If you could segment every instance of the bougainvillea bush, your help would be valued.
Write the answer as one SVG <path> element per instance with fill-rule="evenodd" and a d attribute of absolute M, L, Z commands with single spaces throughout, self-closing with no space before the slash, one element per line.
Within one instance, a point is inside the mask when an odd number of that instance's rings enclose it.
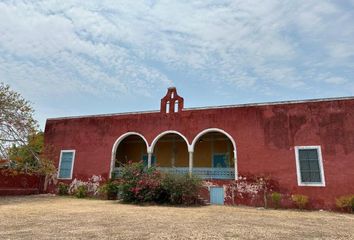
<path fill-rule="evenodd" d="M 178 204 L 186 204 L 184 205 L 196 204 L 198 199 L 198 193 L 201 187 L 201 180 L 194 176 L 184 175 L 168 174 L 162 173 L 155 168 L 145 169 L 143 163 L 134 163 L 130 162 L 124 166 L 123 166 L 120 177 L 119 194 L 123 201 L 131 203 L 142 203 L 146 202 L 153 203 Z"/>
<path fill-rule="evenodd" d="M 150 202 L 159 202 L 160 195 L 162 191 L 161 184 L 161 173 L 154 168 L 146 169 L 142 162 L 136 163 L 129 162 L 125 165 L 122 168 L 120 176 L 119 194 L 121 199 L 125 202 L 135 203 Z"/>

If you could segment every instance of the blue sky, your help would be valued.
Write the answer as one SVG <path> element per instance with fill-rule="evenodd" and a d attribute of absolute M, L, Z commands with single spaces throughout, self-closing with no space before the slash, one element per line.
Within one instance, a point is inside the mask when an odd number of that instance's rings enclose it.
<path fill-rule="evenodd" d="M 209 0 L 143 1 L 55 1 L 0 1 L 0 81 L 7 83 L 32 103 L 36 111 L 36 117 L 43 129 L 46 118 L 53 117 L 148 110 L 157 110 L 168 86 L 176 86 L 179 92 L 185 99 L 185 107 L 191 107 L 298 99 L 347 96 L 354 95 L 354 1 L 294 0 L 244 1 Z"/>

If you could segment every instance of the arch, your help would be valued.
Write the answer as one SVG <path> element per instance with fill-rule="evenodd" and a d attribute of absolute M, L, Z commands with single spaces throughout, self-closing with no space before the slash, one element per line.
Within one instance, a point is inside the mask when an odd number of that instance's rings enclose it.
<path fill-rule="evenodd" d="M 156 136 L 151 144 L 150 148 L 150 152 L 152 153 L 156 144 L 159 139 L 168 134 L 176 134 L 183 138 L 187 145 L 188 151 L 190 151 L 190 145 L 188 140 L 184 135 L 177 131 L 173 130 L 169 130 L 165 131 Z"/>
<path fill-rule="evenodd" d="M 197 134 L 195 138 L 193 140 L 191 146 L 191 151 L 194 152 L 195 146 L 195 145 L 200 137 L 210 132 L 218 132 L 223 134 L 229 138 L 233 146 L 234 159 L 237 159 L 237 154 L 236 145 L 235 141 L 232 136 L 225 131 L 221 129 L 217 128 L 209 128 L 207 129 L 206 129 Z"/>
<path fill-rule="evenodd" d="M 124 134 L 123 134 L 119 137 L 118 138 L 114 143 L 112 149 L 111 161 L 110 176 L 111 176 L 113 170 L 115 165 L 115 162 L 116 152 L 120 143 L 127 137 L 133 135 L 135 135 L 141 137 L 144 141 L 147 148 L 147 152 L 149 152 L 149 146 L 147 141 L 145 137 L 141 134 L 137 132 L 128 132 Z"/>

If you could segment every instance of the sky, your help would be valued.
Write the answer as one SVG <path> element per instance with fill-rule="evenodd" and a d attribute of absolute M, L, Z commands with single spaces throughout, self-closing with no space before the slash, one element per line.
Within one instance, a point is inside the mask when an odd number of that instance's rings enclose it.
<path fill-rule="evenodd" d="M 10 85 L 12 89 L 21 93 L 23 97 L 30 101 L 35 110 L 35 116 L 43 130 L 47 118 L 67 116 L 157 110 L 168 87 L 175 86 L 185 101 L 185 107 L 197 107 L 275 101 L 350 96 L 354 96 L 354 0 L 341 1 L 309 0 L 247 0 L 186 0 L 166 1 L 145 0 L 107 1 L 103 0 L 79 1 L 0 1 L 0 81 Z"/>

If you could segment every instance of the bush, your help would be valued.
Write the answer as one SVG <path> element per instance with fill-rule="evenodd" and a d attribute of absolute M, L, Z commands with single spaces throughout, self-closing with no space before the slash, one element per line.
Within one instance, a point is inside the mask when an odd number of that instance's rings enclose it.
<path fill-rule="evenodd" d="M 197 204 L 198 200 L 198 194 L 202 185 L 201 179 L 195 176 L 189 176 L 188 174 L 184 175 L 172 174 L 165 174 L 162 180 L 162 187 L 164 191 L 167 195 L 167 201 L 172 204 L 187 204 L 185 205 Z"/>
<path fill-rule="evenodd" d="M 274 208 L 276 208 L 276 209 L 280 207 L 280 203 L 281 203 L 282 196 L 281 194 L 277 192 L 274 192 L 270 195 L 271 199 L 271 200 L 273 204 Z"/>
<path fill-rule="evenodd" d="M 160 194 L 162 193 L 161 184 L 161 173 L 154 168 L 145 169 L 142 162 L 136 163 L 130 163 L 123 166 L 121 172 L 121 182 L 119 186 L 120 197 L 126 202 L 136 203 L 147 202 L 159 202 Z"/>
<path fill-rule="evenodd" d="M 69 185 L 61 182 L 58 184 L 58 194 L 61 195 L 68 195 L 69 187 Z"/>
<path fill-rule="evenodd" d="M 354 195 L 348 195 L 346 196 L 342 196 L 338 198 L 336 198 L 336 206 L 341 209 L 350 212 L 354 212 Z"/>
<path fill-rule="evenodd" d="M 307 204 L 308 204 L 309 200 L 308 196 L 297 194 L 293 195 L 292 196 L 292 200 L 299 209 L 304 209 Z"/>
<path fill-rule="evenodd" d="M 108 200 L 115 200 L 117 199 L 117 195 L 119 191 L 119 183 L 118 183 L 114 181 L 110 180 L 100 187 L 99 192 L 100 190 L 100 193 L 104 194 Z"/>
<path fill-rule="evenodd" d="M 130 162 L 122 167 L 119 188 L 120 197 L 126 202 L 135 203 L 152 202 L 157 203 L 184 204 L 188 205 L 197 203 L 199 193 L 201 186 L 201 180 L 197 177 L 186 175 L 166 174 L 162 174 L 154 168 L 145 169 L 142 162 L 138 163 L 132 163 Z"/>
<path fill-rule="evenodd" d="M 78 198 L 83 198 L 87 197 L 87 194 L 88 190 L 86 185 L 80 185 L 79 187 L 78 185 L 77 191 L 76 189 L 75 196 Z"/>

